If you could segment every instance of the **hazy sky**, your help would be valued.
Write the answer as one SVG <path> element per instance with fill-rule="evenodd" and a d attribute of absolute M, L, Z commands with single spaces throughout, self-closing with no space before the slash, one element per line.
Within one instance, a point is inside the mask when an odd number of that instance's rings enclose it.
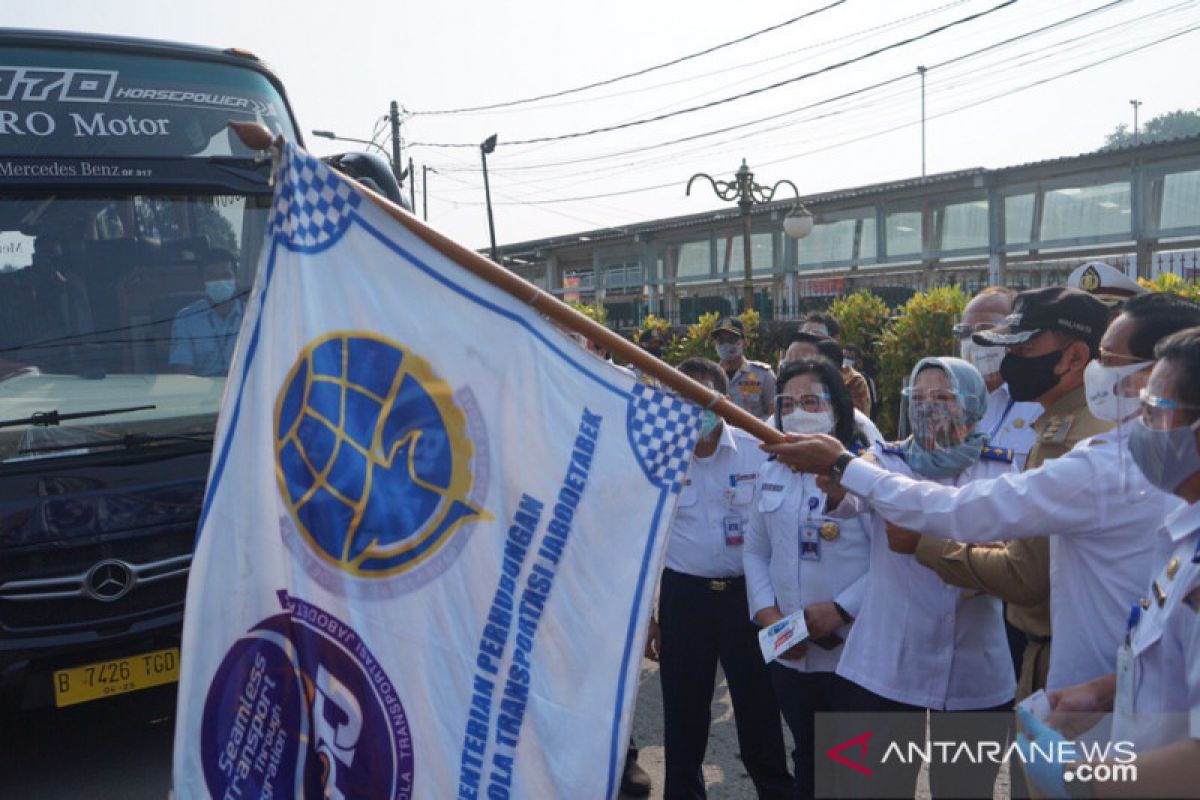
<path fill-rule="evenodd" d="M 847 0 L 824 12 L 716 53 L 585 92 L 484 113 L 433 115 L 418 113 L 517 100 L 593 83 L 685 56 L 838 2 L 831 0 L 717 2 L 713 0 L 609 0 L 603 4 L 541 0 L 408 2 L 203 0 L 199 2 L 46 0 L 38 3 L 4 0 L 3 25 L 125 34 L 250 49 L 273 66 L 288 88 L 295 113 L 313 151 L 322 155 L 353 147 L 310 137 L 315 128 L 368 139 L 393 98 L 414 114 L 403 125 L 408 143 L 478 143 L 496 132 L 501 145 L 489 160 L 499 242 L 511 242 L 715 208 L 721 204 L 706 187 L 688 199 L 683 186 L 694 171 L 728 178 L 744 157 L 764 184 L 788 177 L 804 194 L 920 175 L 920 94 L 916 66 L 927 65 L 928 172 L 977 166 L 996 167 L 1094 150 L 1118 123 L 1132 124 L 1131 98 L 1141 99 L 1141 120 L 1175 109 L 1200 107 L 1200 73 L 1193 66 L 1200 34 L 1200 4 L 1192 0 L 1019 0 L 993 13 L 870 58 L 734 102 L 625 130 L 541 144 L 509 145 L 505 142 L 586 131 L 695 106 L 819 70 L 1004 4 L 1006 0 Z M 413 147 L 404 154 L 439 171 L 429 176 L 430 222 L 473 248 L 488 242 L 478 148 Z M 1109 7 L 1086 18 L 942 67 L 936 65 L 1079 13 Z M 680 144 L 622 153 L 771 116 L 778 118 Z M 838 96 L 902 75 L 902 80 L 839 100 Z"/>

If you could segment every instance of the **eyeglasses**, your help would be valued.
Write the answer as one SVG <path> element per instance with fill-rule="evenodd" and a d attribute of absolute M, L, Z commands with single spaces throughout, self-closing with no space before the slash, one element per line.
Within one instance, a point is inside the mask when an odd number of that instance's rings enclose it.
<path fill-rule="evenodd" d="M 958 404 L 960 398 L 965 397 L 962 392 L 941 389 L 924 391 L 914 389 L 906 386 L 902 391 L 902 396 L 914 403 L 925 403 Z"/>
<path fill-rule="evenodd" d="M 971 324 L 963 323 L 955 324 L 952 328 L 953 335 L 958 339 L 965 339 L 974 334 L 996 328 L 998 323 L 992 322 L 980 322 Z"/>
<path fill-rule="evenodd" d="M 792 413 L 798 408 L 807 412 L 817 412 L 831 408 L 829 402 L 830 398 L 827 393 L 807 393 L 795 396 L 783 394 L 777 396 L 776 403 L 782 416 L 786 416 Z"/>
<path fill-rule="evenodd" d="M 1180 425 L 1174 424 L 1175 412 L 1183 410 L 1190 411 L 1200 411 L 1200 406 L 1181 403 L 1175 400 L 1150 394 L 1148 390 L 1143 388 L 1139 395 L 1141 406 L 1141 419 L 1148 428 L 1155 430 L 1167 430 Z"/>

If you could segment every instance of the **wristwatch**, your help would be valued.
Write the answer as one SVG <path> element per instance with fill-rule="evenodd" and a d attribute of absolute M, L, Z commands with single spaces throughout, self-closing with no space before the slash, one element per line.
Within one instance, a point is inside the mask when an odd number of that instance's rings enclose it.
<path fill-rule="evenodd" d="M 828 475 L 834 482 L 839 484 L 846 468 L 855 456 L 849 452 L 842 452 L 838 457 L 828 471 Z"/>

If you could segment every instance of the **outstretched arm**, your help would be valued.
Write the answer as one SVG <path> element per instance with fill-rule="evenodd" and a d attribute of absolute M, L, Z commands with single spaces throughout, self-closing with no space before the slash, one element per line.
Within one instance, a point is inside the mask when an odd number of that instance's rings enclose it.
<path fill-rule="evenodd" d="M 971 545 L 929 537 L 922 537 L 916 549 L 916 557 L 921 564 L 934 571 L 945 582 L 951 585 L 983 591 L 1015 605 L 1034 606 L 1046 601 L 1049 596 L 1049 548 L 1047 539 L 1041 538 L 1011 540 L 1000 547 Z"/>

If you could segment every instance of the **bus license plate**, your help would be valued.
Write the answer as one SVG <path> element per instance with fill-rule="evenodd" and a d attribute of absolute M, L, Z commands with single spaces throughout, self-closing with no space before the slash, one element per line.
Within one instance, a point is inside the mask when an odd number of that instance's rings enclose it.
<path fill-rule="evenodd" d="M 61 707 L 118 695 L 166 684 L 177 682 L 178 678 L 180 657 L 178 648 L 171 648 L 58 671 L 53 674 L 56 707 Z"/>

